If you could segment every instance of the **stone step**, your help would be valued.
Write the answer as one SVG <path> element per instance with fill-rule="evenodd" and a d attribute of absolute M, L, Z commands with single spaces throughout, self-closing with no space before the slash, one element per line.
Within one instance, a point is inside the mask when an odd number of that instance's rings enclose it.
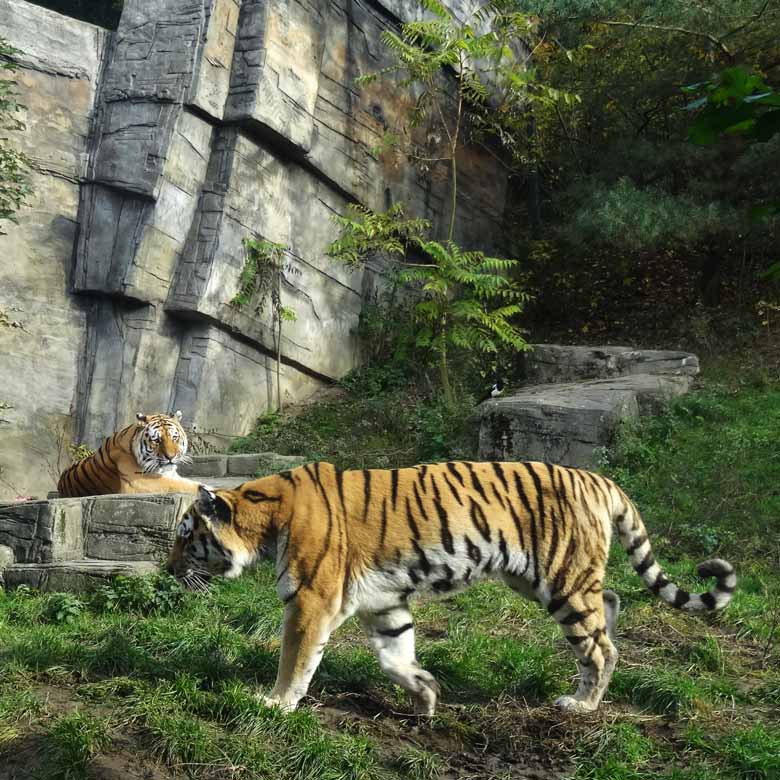
<path fill-rule="evenodd" d="M 2 574 L 5 581 L 5 588 L 11 589 L 24 585 L 48 592 L 64 591 L 75 592 L 88 591 L 108 582 L 114 575 L 135 576 L 153 573 L 158 570 L 158 566 L 153 562 L 145 560 L 100 560 L 84 558 L 75 560 L 48 563 L 14 564 L 6 568 Z"/>
<path fill-rule="evenodd" d="M 654 411 L 673 398 L 688 392 L 694 379 L 688 374 L 674 375 L 637 374 L 631 376 L 564 384 L 551 384 L 526 387 L 509 395 L 486 401 L 480 405 L 479 457 L 483 460 L 538 460 L 570 466 L 590 468 L 597 465 L 600 450 L 611 443 L 621 422 Z"/>
<path fill-rule="evenodd" d="M 262 453 L 199 455 L 192 456 L 192 463 L 182 465 L 177 469 L 180 475 L 194 479 L 201 479 L 211 485 L 215 485 L 215 480 L 224 480 L 228 483 L 222 486 L 233 486 L 257 476 L 263 476 L 293 468 L 308 462 L 305 457 L 280 455 L 273 452 L 260 452 Z"/>
<path fill-rule="evenodd" d="M 611 378 L 641 374 L 673 376 L 696 376 L 699 372 L 699 360 L 695 354 L 679 351 L 639 350 L 623 346 L 574 346 L 547 344 L 534 344 L 531 351 L 523 353 L 521 377 L 526 384 L 545 384 Z"/>
<path fill-rule="evenodd" d="M 137 494 L 133 495 L 111 495 L 0 504 L 0 549 L 10 550 L 16 564 L 54 563 L 84 558 L 110 560 L 157 561 L 166 555 L 174 538 L 175 528 L 181 516 L 192 501 L 192 496 L 183 494 Z"/>

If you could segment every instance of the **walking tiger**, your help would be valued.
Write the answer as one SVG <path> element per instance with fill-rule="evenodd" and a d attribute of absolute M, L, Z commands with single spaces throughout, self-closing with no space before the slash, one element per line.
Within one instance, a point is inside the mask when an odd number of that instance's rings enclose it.
<path fill-rule="evenodd" d="M 598 708 L 618 659 L 613 635 L 620 604 L 616 593 L 602 588 L 613 526 L 634 568 L 651 591 L 672 606 L 694 613 L 721 609 L 728 603 L 737 584 L 734 570 L 728 562 L 716 558 L 699 565 L 699 575 L 717 579 L 712 591 L 690 594 L 669 581 L 654 558 L 644 525 L 633 503 L 613 481 L 588 471 L 536 462 L 507 463 L 452 462 L 388 470 L 339 471 L 329 463 L 314 463 L 214 493 L 202 486 L 197 499 L 182 518 L 168 561 L 168 570 L 190 588 L 203 590 L 211 576 L 236 577 L 263 554 L 275 560 L 278 594 L 285 605 L 281 654 L 276 682 L 265 702 L 292 710 L 306 693 L 330 635 L 347 617 L 357 614 L 386 675 L 410 693 L 420 714 L 433 715 L 441 690 L 435 680 L 416 660 L 413 621 L 408 602 L 412 597 L 448 594 L 486 577 L 497 577 L 518 592 L 541 603 L 558 622 L 576 657 L 580 678 L 576 693 L 558 698 L 556 704 L 566 711 L 585 712 Z"/>

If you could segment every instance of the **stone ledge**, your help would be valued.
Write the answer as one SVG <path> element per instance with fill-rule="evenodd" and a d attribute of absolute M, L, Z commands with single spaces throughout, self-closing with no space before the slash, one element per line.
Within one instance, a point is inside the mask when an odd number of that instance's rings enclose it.
<path fill-rule="evenodd" d="M 81 592 L 91 590 L 117 576 L 136 576 L 154 573 L 159 569 L 154 563 L 147 561 L 122 561 L 80 559 L 57 563 L 31 564 L 14 564 L 3 571 L 6 588 L 11 589 L 24 585 L 48 592 L 59 591 Z"/>
<path fill-rule="evenodd" d="M 574 346 L 547 344 L 535 344 L 532 351 L 523 355 L 523 380 L 530 384 L 545 384 L 559 382 L 571 382 L 645 374 L 669 376 L 696 376 L 699 372 L 699 361 L 696 355 L 680 351 L 638 350 L 623 346 Z"/>

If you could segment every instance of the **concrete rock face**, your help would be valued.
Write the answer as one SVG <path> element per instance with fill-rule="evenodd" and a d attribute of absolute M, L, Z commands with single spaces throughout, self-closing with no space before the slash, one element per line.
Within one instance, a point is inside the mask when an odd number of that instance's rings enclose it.
<path fill-rule="evenodd" d="M 449 180 L 417 169 L 400 153 L 376 154 L 385 131 L 398 132 L 411 143 L 424 142 L 425 127 L 412 131 L 404 125 L 415 95 L 388 79 L 358 90 L 354 78 L 390 63 L 381 32 L 420 14 L 407 0 L 126 0 L 118 31 L 111 33 L 18 0 L 0 0 L 0 30 L 22 53 L 17 77 L 27 128 L 17 143 L 39 165 L 32 177 L 35 195 L 0 239 L 0 310 L 21 328 L 0 327 L 0 498 L 47 493 L 68 461 L 67 444 L 78 441 L 92 446 L 133 419 L 134 412 L 182 409 L 186 424 L 222 443 L 244 432 L 276 399 L 276 340 L 269 310 L 231 305 L 244 263 L 243 239 L 254 237 L 286 244 L 289 268 L 281 285 L 282 302 L 296 311 L 297 321 L 285 324 L 281 340 L 281 391 L 288 401 L 301 399 L 352 369 L 359 359 L 355 330 L 363 299 L 379 283 L 377 270 L 349 271 L 324 256 L 337 231 L 331 219 L 353 200 L 378 209 L 405 200 L 412 215 L 429 218 L 440 235 L 448 216 Z M 458 239 L 466 246 L 493 250 L 500 239 L 506 181 L 497 162 L 486 152 L 470 148 L 460 159 Z M 452 0 L 455 11 L 469 12 L 464 0 Z"/>

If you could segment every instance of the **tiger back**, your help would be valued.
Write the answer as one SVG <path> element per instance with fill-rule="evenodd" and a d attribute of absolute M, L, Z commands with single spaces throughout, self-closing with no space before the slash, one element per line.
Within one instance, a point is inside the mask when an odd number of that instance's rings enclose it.
<path fill-rule="evenodd" d="M 214 493 L 203 488 L 181 521 L 167 569 L 190 587 L 203 590 L 212 576 L 235 577 L 264 553 L 275 562 L 278 594 L 285 605 L 281 656 L 275 686 L 264 701 L 291 710 L 305 694 L 331 632 L 356 613 L 385 673 L 411 694 L 418 712 L 432 715 L 440 692 L 437 682 L 416 660 L 413 619 L 408 604 L 412 597 L 446 595 L 486 577 L 499 578 L 517 592 L 540 603 L 558 623 L 575 656 L 580 673 L 578 691 L 555 702 L 566 711 L 587 712 L 599 706 L 617 661 L 614 630 L 619 610 L 618 595 L 602 588 L 613 528 L 639 576 L 653 593 L 674 607 L 691 612 L 718 610 L 729 602 L 737 580 L 730 563 L 715 558 L 700 565 L 699 575 L 716 577 L 714 589 L 702 594 L 689 594 L 670 581 L 655 560 L 643 521 L 633 503 L 614 482 L 592 472 L 542 463 L 488 463 L 454 462 L 389 470 L 340 471 L 327 463 L 312 464 Z"/>
<path fill-rule="evenodd" d="M 173 415 L 137 413 L 135 423 L 109 436 L 94 453 L 64 470 L 59 479 L 57 488 L 61 497 L 74 497 L 115 493 L 175 492 L 197 493 L 198 483 L 177 475 L 177 465 L 190 460 L 187 455 L 188 440 L 181 423 L 182 412 L 178 411 Z"/>

